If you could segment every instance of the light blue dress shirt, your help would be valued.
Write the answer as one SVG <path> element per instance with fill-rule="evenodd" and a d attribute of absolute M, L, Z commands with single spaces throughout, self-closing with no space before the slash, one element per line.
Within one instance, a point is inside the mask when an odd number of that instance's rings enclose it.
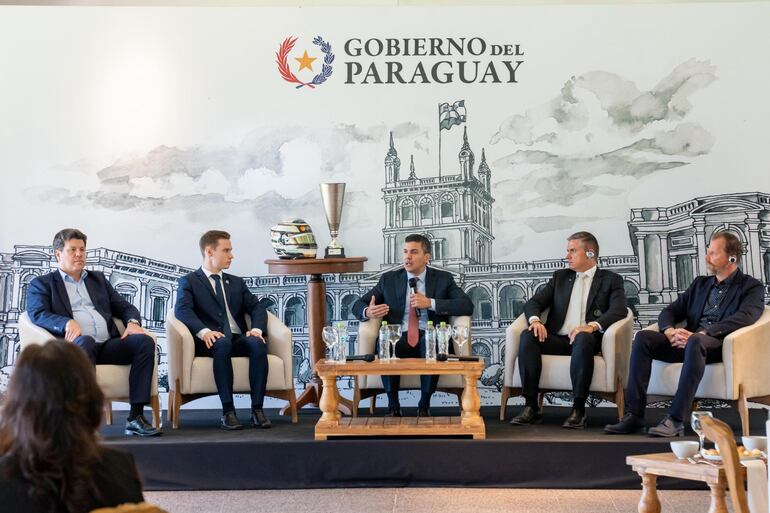
<path fill-rule="evenodd" d="M 88 272 L 84 269 L 78 282 L 74 280 L 64 272 L 59 270 L 63 280 L 70 302 L 73 314 L 73 318 L 79 325 L 84 336 L 92 336 L 97 343 L 102 343 L 110 338 L 108 326 L 103 316 L 96 310 L 86 287 L 85 282 Z"/>
<path fill-rule="evenodd" d="M 426 291 L 425 280 L 427 272 L 427 268 L 419 275 L 414 275 L 408 272 L 406 273 L 407 285 L 405 308 L 404 315 L 402 321 L 402 331 L 406 332 L 408 329 L 409 314 L 410 308 L 409 299 L 411 295 L 411 291 L 409 285 L 409 281 L 412 277 L 417 279 L 417 292 L 425 295 Z M 421 312 L 418 323 L 419 329 L 426 330 L 428 319 L 428 309 L 422 308 L 420 314 Z M 435 311 L 435 299 L 431 298 L 431 305 L 429 309 Z"/>

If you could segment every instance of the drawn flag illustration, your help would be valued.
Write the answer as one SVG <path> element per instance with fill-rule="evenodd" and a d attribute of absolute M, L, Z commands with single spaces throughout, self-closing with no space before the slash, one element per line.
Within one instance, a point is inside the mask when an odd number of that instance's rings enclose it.
<path fill-rule="evenodd" d="M 466 122 L 467 113 L 465 106 L 465 100 L 458 100 L 451 105 L 448 103 L 443 103 L 439 105 L 439 122 L 440 130 L 449 129 L 453 126 Z"/>

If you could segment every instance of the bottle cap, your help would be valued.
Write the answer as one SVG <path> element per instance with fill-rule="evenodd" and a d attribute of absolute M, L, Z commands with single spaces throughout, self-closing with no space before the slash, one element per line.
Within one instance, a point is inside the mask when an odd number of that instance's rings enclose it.
<path fill-rule="evenodd" d="M 388 324 L 388 322 L 383 320 L 382 322 L 381 320 L 381 325 L 384 326 Z"/>
<path fill-rule="evenodd" d="M 434 325 L 433 321 L 428 321 L 427 324 L 428 326 L 432 326 Z"/>

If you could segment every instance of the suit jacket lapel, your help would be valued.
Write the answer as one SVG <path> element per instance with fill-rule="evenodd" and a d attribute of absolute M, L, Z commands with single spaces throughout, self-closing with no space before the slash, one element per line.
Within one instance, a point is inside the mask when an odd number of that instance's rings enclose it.
<path fill-rule="evenodd" d="M 399 322 L 403 322 L 404 313 L 406 306 L 406 296 L 407 290 L 406 271 L 402 268 L 395 276 L 396 280 L 393 285 L 394 289 L 394 296 L 396 299 L 396 303 L 398 306 L 398 316 Z"/>
<path fill-rule="evenodd" d="M 228 308 L 230 309 L 230 312 L 235 318 L 236 314 L 233 309 L 234 301 L 232 293 L 232 288 L 230 282 L 230 276 L 224 273 L 223 274 L 223 286 Z"/>
<path fill-rule="evenodd" d="M 434 298 L 435 296 L 436 285 L 435 274 L 434 270 L 428 266 L 426 273 L 425 283 L 426 297 L 430 298 Z"/>
<path fill-rule="evenodd" d="M 96 278 L 89 274 L 84 280 L 85 285 L 94 308 L 101 314 L 107 324 L 109 330 L 111 333 L 110 326 L 113 323 L 112 318 L 112 313 L 109 304 L 107 305 L 107 309 L 101 308 L 100 300 L 104 298 L 104 290 L 99 290 Z"/>
<path fill-rule="evenodd" d="M 597 269 L 596 273 L 594 275 L 588 295 L 587 300 L 585 307 L 586 317 L 588 314 L 591 310 L 591 306 L 599 289 L 602 276 L 601 270 Z"/>
<path fill-rule="evenodd" d="M 200 267 L 195 273 L 195 274 L 200 280 L 204 286 L 204 287 L 211 295 L 214 300 L 217 301 L 216 294 L 213 288 L 209 279 Z"/>
<path fill-rule="evenodd" d="M 55 292 L 59 295 L 59 300 L 64 306 L 67 312 L 69 317 L 72 318 L 73 316 L 72 308 L 67 291 L 62 278 L 59 271 L 54 271 L 53 279 Z"/>

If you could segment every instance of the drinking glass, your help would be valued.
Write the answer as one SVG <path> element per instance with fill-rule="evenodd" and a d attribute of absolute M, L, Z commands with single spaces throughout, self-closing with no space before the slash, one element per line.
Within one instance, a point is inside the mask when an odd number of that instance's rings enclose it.
<path fill-rule="evenodd" d="M 460 351 L 459 350 L 460 355 L 464 355 L 464 346 L 468 339 L 468 326 L 455 326 L 452 330 L 454 339 L 457 343 L 459 347 Z"/>
<path fill-rule="evenodd" d="M 389 340 L 391 348 L 390 360 L 398 360 L 400 359 L 396 356 L 395 349 L 397 343 L 400 339 L 402 334 L 402 326 L 399 324 L 392 324 L 388 326 L 389 330 Z"/>
<path fill-rule="evenodd" d="M 709 411 L 694 411 L 691 415 L 691 426 L 693 430 L 699 437 L 699 449 L 702 454 L 704 448 L 705 436 L 701 424 L 701 417 L 713 417 L 713 414 Z"/>
<path fill-rule="evenodd" d="M 326 360 L 327 363 L 336 363 L 336 359 L 335 350 L 337 346 L 338 340 L 338 334 L 336 328 L 331 326 L 325 326 L 322 330 L 322 337 L 323 341 L 326 346 L 328 354 Z"/>

